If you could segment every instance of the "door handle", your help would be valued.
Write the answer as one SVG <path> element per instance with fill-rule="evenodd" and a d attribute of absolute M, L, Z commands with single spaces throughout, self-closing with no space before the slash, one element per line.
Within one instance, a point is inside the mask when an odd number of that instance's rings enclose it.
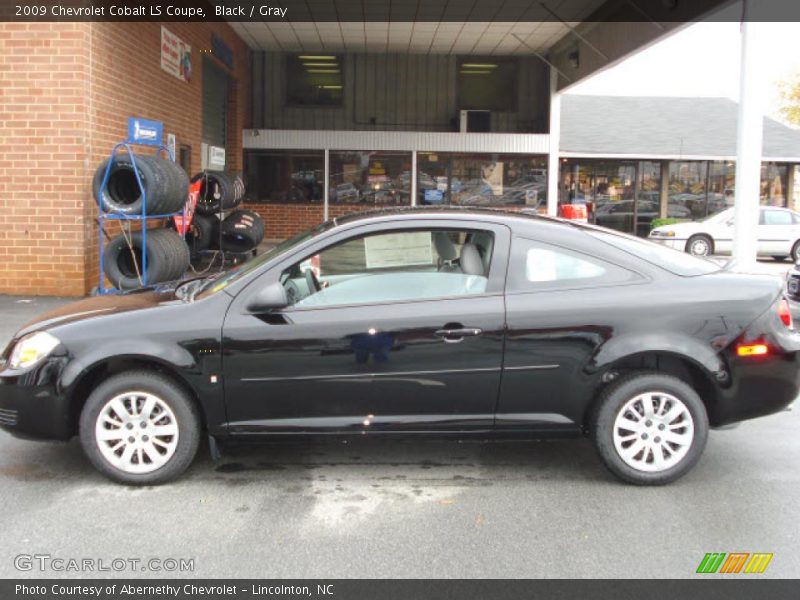
<path fill-rule="evenodd" d="M 459 343 L 467 336 L 477 336 L 482 334 L 482 330 L 479 328 L 455 328 L 451 329 L 442 329 L 435 331 L 435 336 L 442 338 L 445 343 Z"/>

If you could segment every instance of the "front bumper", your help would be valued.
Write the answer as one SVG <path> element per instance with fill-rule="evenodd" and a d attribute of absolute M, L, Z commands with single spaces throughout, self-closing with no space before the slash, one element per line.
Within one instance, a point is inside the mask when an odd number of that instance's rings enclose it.
<path fill-rule="evenodd" d="M 647 237 L 648 240 L 673 249 L 681 251 L 685 250 L 687 240 L 679 238 L 657 237 Z"/>
<path fill-rule="evenodd" d="M 51 357 L 27 371 L 18 371 L 0 368 L 0 428 L 18 437 L 38 439 L 67 440 L 74 435 L 75 428 L 70 419 L 69 403 L 60 391 L 58 386 L 59 376 L 65 362 L 65 358 Z"/>

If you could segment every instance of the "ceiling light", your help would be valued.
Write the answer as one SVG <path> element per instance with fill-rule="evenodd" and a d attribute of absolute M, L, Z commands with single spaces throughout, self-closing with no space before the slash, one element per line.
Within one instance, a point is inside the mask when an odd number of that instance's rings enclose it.
<path fill-rule="evenodd" d="M 338 90 L 342 89 L 342 85 L 321 85 L 319 86 L 321 89 L 334 90 Z"/>
<path fill-rule="evenodd" d="M 336 56 L 326 55 L 301 55 L 297 57 L 301 60 L 336 60 Z"/>
<path fill-rule="evenodd" d="M 459 72 L 462 74 L 470 75 L 471 74 L 476 75 L 480 75 L 491 74 L 492 72 L 493 71 L 467 70 L 463 70 Z"/>
<path fill-rule="evenodd" d="M 325 67 L 329 68 L 338 67 L 338 63 L 333 63 L 315 62 L 313 63 L 304 63 L 302 64 L 306 67 Z"/>
<path fill-rule="evenodd" d="M 472 63 L 465 63 L 461 64 L 461 68 L 472 68 L 493 69 L 499 65 L 495 64 Z"/>
<path fill-rule="evenodd" d="M 340 70 L 336 69 L 310 69 L 306 71 L 310 74 L 336 74 L 340 73 Z"/>

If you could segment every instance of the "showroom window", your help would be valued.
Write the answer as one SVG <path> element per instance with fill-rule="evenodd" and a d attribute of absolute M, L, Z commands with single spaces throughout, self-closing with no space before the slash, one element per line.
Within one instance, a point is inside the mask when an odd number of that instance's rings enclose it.
<path fill-rule="evenodd" d="M 412 154 L 408 152 L 347 151 L 332 151 L 330 155 L 330 176 L 329 203 L 334 204 L 359 204 L 391 206 L 400 205 L 410 205 L 411 173 Z"/>
<path fill-rule="evenodd" d="M 327 248 L 318 254 L 294 265 L 283 272 L 281 279 L 291 303 L 297 307 L 309 308 L 422 300 L 482 294 L 486 291 L 494 236 L 490 231 L 476 230 L 415 229 L 374 234 L 355 238 Z"/>
<path fill-rule="evenodd" d="M 322 203 L 324 198 L 324 153 L 320 151 L 277 151 L 247 150 L 245 154 L 246 176 L 249 201 L 264 203 Z"/>
<path fill-rule="evenodd" d="M 763 205 L 786 207 L 787 164 L 768 163 L 762 163 L 761 172 L 760 195 L 760 203 Z"/>
<path fill-rule="evenodd" d="M 506 154 L 464 154 L 419 152 L 417 163 L 417 205 L 436 205 L 447 204 L 477 206 L 515 206 L 539 209 L 546 208 L 547 173 L 545 156 Z"/>
<path fill-rule="evenodd" d="M 674 211 L 685 215 L 686 219 L 697 220 L 707 217 L 708 211 L 706 192 L 708 163 L 704 161 L 681 161 L 669 163 L 669 204 L 672 205 Z"/>
<path fill-rule="evenodd" d="M 518 60 L 511 58 L 466 56 L 458 58 L 458 109 L 467 109 L 503 111 L 516 111 L 518 102 L 517 88 L 519 68 Z"/>
<path fill-rule="evenodd" d="M 712 215 L 732 207 L 734 203 L 735 177 L 735 163 L 731 161 L 715 161 L 709 163 L 709 169 L 707 199 L 708 207 L 707 214 Z"/>
<path fill-rule="evenodd" d="M 310 106 L 314 107 L 341 106 L 343 102 L 344 63 L 342 55 L 314 54 L 302 54 L 286 56 L 286 100 L 288 106 Z"/>

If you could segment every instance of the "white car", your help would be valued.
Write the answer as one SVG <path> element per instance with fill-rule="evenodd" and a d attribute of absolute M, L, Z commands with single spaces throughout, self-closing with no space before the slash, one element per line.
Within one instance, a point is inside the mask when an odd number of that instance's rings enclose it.
<path fill-rule="evenodd" d="M 734 209 L 730 208 L 700 221 L 679 223 L 654 228 L 649 235 L 649 240 L 698 256 L 707 256 L 713 254 L 730 254 L 732 249 L 733 235 Z M 791 257 L 794 262 L 800 261 L 800 214 L 785 208 L 761 206 L 758 230 L 758 255 L 771 257 L 781 260 Z"/>

